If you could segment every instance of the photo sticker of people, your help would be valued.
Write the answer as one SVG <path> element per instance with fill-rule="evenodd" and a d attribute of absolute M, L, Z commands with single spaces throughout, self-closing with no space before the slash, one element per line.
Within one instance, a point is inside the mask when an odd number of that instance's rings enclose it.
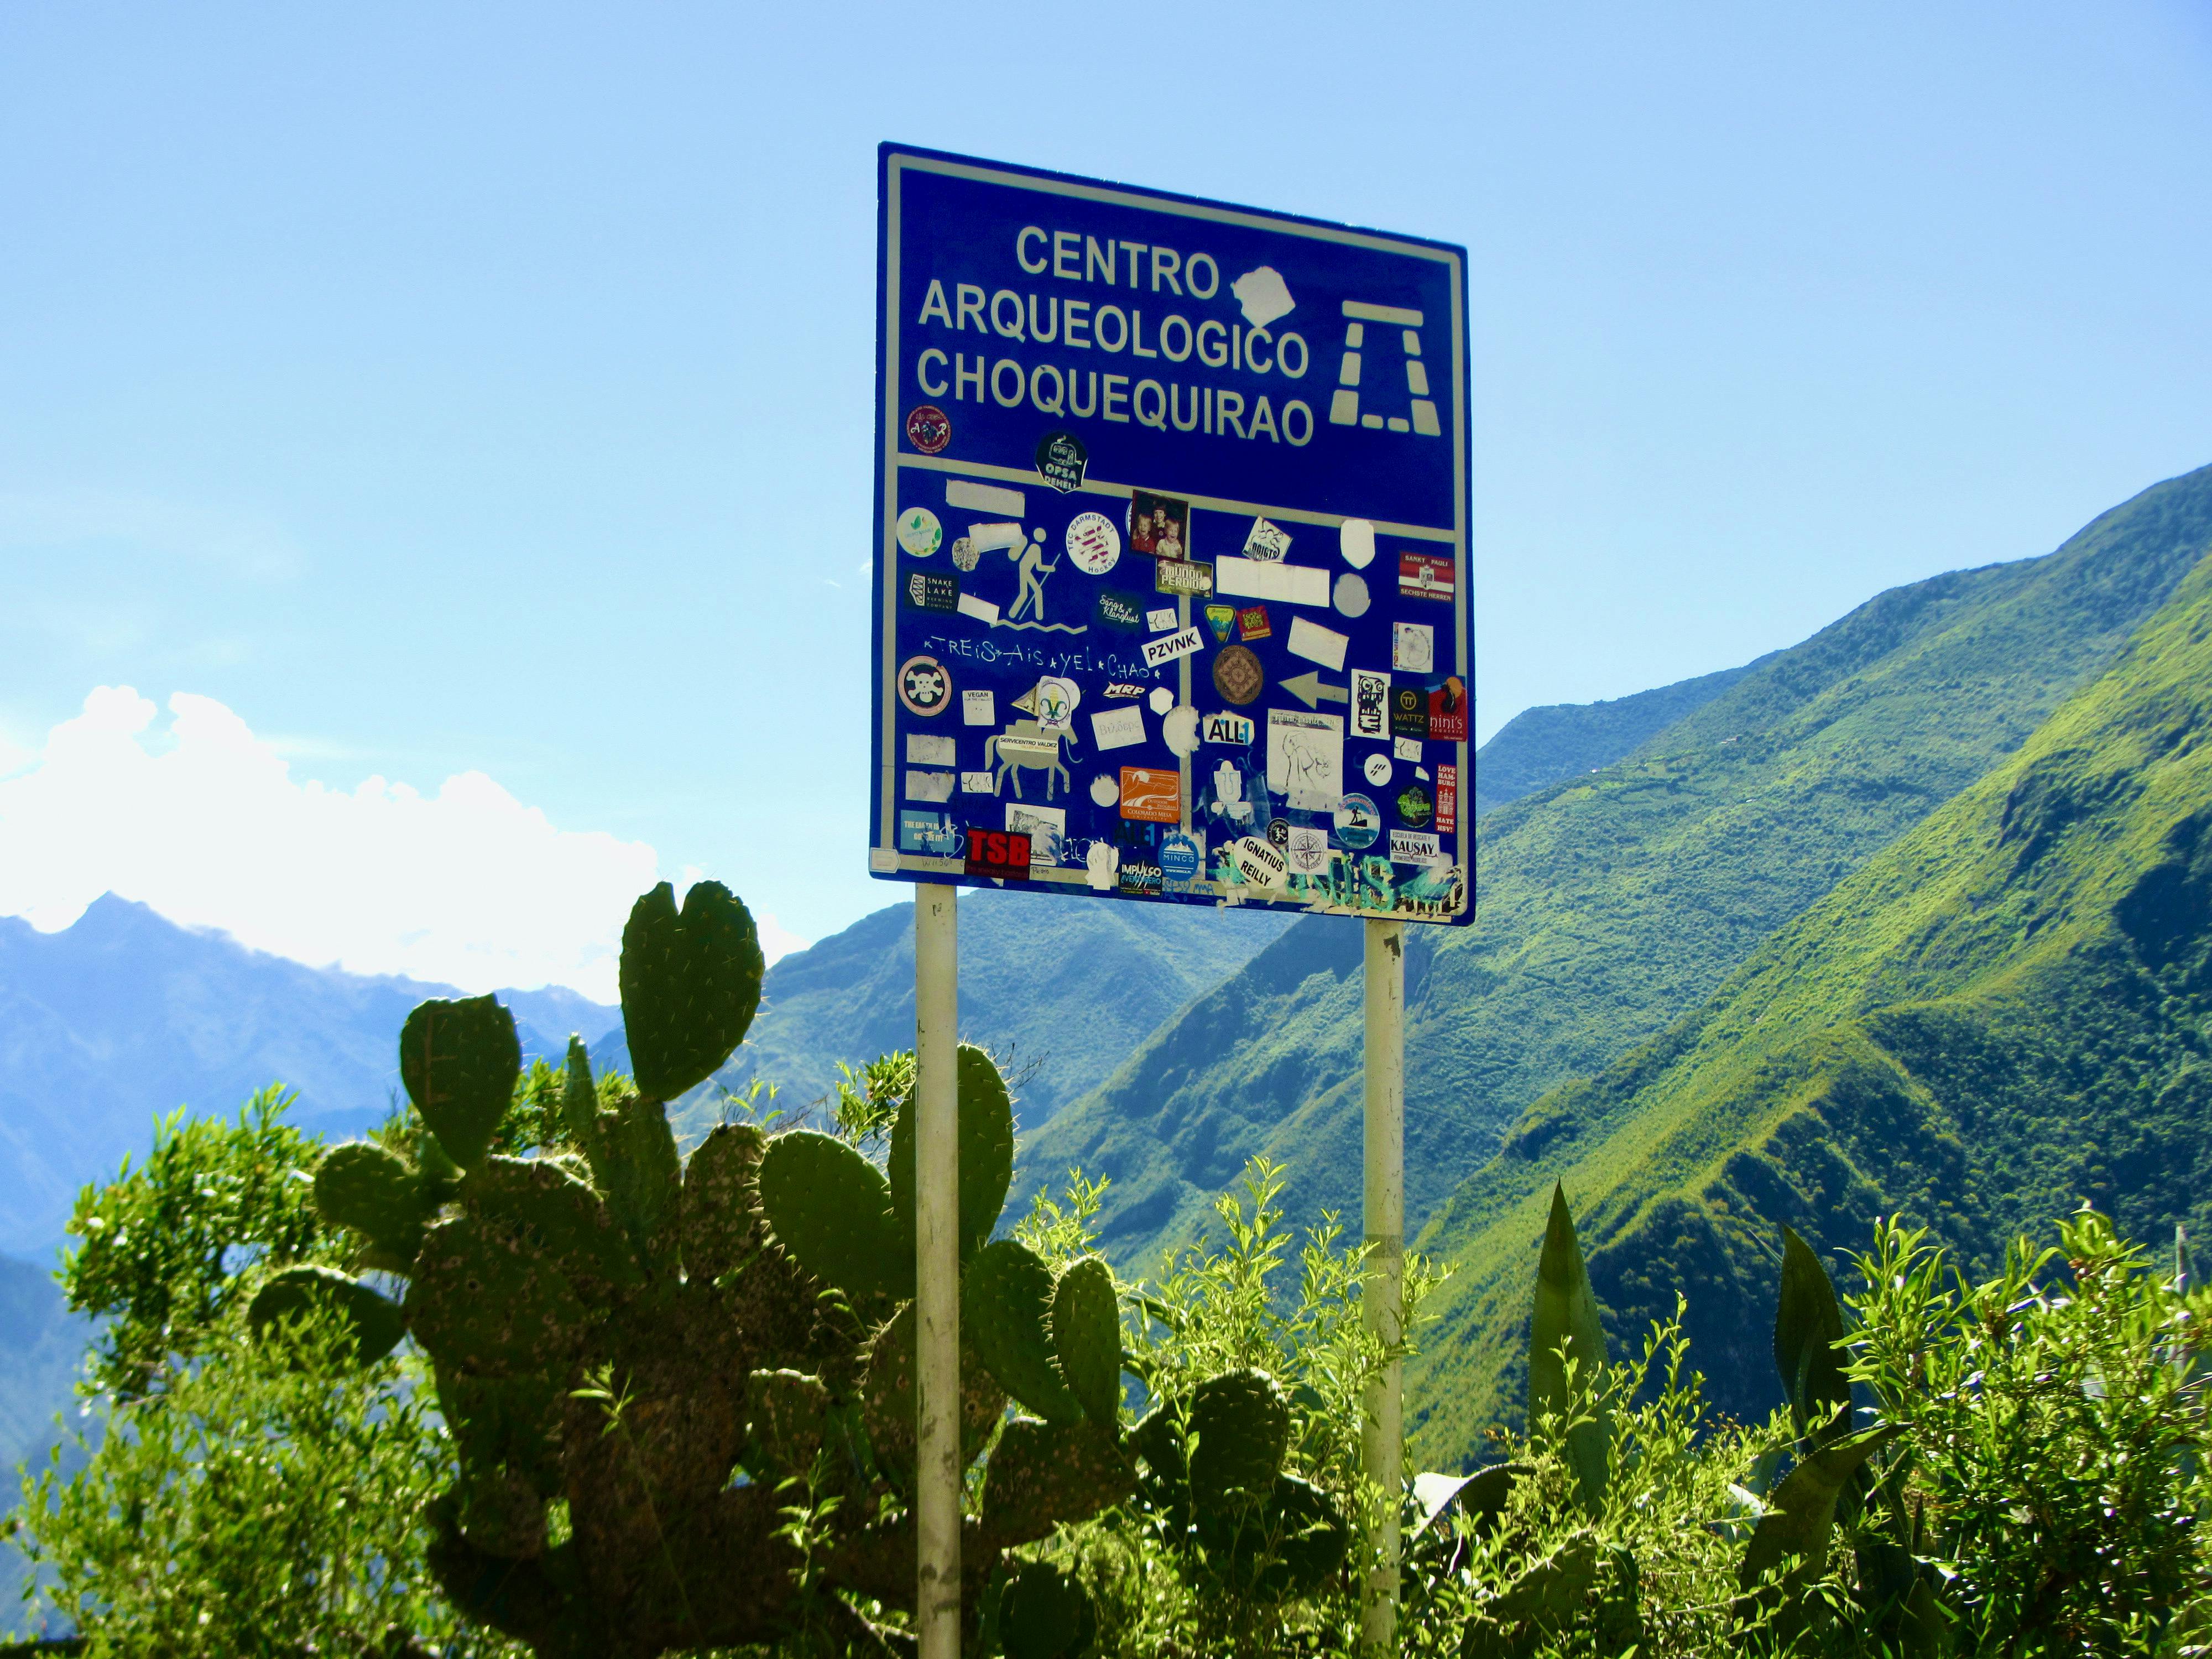
<path fill-rule="evenodd" d="M 1128 544 L 1131 551 L 1164 560 L 1188 560 L 1190 556 L 1190 509 L 1188 501 L 1139 490 L 1133 492 Z"/>

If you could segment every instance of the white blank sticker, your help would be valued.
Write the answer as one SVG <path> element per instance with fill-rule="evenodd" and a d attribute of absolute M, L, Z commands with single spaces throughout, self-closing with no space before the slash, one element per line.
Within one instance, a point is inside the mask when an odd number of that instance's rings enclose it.
<path fill-rule="evenodd" d="M 979 555 L 1001 550 L 1020 550 L 1025 546 L 1028 539 L 1021 524 L 1017 522 L 970 524 L 968 539 L 974 550 Z"/>
<path fill-rule="evenodd" d="M 1342 669 L 1349 643 L 1347 635 L 1313 623 L 1302 616 L 1293 618 L 1286 646 L 1291 653 L 1310 659 L 1336 672 Z"/>
<path fill-rule="evenodd" d="M 1326 608 L 1331 604 L 1331 583 L 1328 571 L 1320 568 L 1223 556 L 1215 561 L 1215 592 L 1223 597 L 1243 597 Z"/>
<path fill-rule="evenodd" d="M 996 514 L 1018 520 L 1026 516 L 1024 492 L 957 477 L 947 481 L 946 501 L 948 507 Z"/>
<path fill-rule="evenodd" d="M 957 763 L 957 742 L 951 737 L 915 733 L 908 735 L 906 759 L 914 765 L 951 767 Z"/>
<path fill-rule="evenodd" d="M 953 791 L 956 775 L 952 773 L 909 769 L 906 775 L 906 799 L 911 801 L 938 803 L 948 801 Z"/>
<path fill-rule="evenodd" d="M 963 592 L 958 597 L 957 610 L 960 614 L 976 618 L 988 623 L 996 623 L 1000 617 L 1000 608 L 994 604 L 973 594 Z"/>
<path fill-rule="evenodd" d="M 1340 550 L 1346 562 L 1356 569 L 1367 568 L 1375 556 L 1375 529 L 1372 522 L 1359 519 L 1346 519 L 1340 527 Z"/>
<path fill-rule="evenodd" d="M 1146 741 L 1142 710 L 1139 705 L 1130 704 L 1095 714 L 1091 717 L 1095 744 L 1099 750 L 1107 750 L 1142 744 Z"/>

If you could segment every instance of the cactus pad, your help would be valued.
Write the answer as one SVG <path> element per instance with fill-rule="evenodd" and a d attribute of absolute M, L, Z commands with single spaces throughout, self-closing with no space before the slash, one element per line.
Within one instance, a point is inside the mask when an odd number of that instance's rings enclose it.
<path fill-rule="evenodd" d="M 765 1139 L 750 1125 L 723 1124 L 714 1129 L 690 1156 L 684 1171 L 682 1255 L 686 1274 L 693 1280 L 712 1282 L 737 1269 L 760 1246 L 757 1178 Z"/>
<path fill-rule="evenodd" d="M 434 1226 L 427 1234 L 405 1304 L 409 1328 L 442 1365 L 495 1376 L 544 1366 L 572 1352 L 583 1331 L 586 1313 L 568 1279 L 547 1258 L 510 1235 L 473 1217 L 466 1216 Z"/>
<path fill-rule="evenodd" d="M 636 1257 L 592 1188 L 556 1162 L 489 1155 L 465 1176 L 460 1187 L 461 1200 L 471 1213 L 522 1230 L 524 1243 L 550 1256 L 580 1291 L 599 1280 L 608 1285 L 631 1286 L 641 1282 L 644 1275 Z"/>
<path fill-rule="evenodd" d="M 624 930 L 618 975 L 625 1034 L 639 1089 L 649 1099 L 666 1103 L 711 1076 L 742 1040 L 757 1010 L 765 965 L 753 920 L 744 904 L 720 883 L 702 880 L 689 889 L 679 915 L 672 884 L 664 882 L 636 901 Z"/>
<path fill-rule="evenodd" d="M 419 1005 L 408 1015 L 400 1037 L 400 1071 L 409 1097 L 446 1153 L 465 1169 L 483 1156 L 509 1105 L 520 1066 L 520 1053 L 511 1013 L 489 995 L 457 1000 L 430 1000 Z"/>
<path fill-rule="evenodd" d="M 1248 1368 L 1218 1374 L 1200 1383 L 1194 1394 L 1188 1419 L 1188 1433 L 1195 1442 L 1189 1452 L 1189 1474 L 1194 1498 L 1201 1508 L 1217 1504 L 1236 1492 L 1260 1498 L 1272 1491 L 1286 1448 L 1290 1417 L 1288 1400 L 1273 1377 L 1263 1370 Z"/>
<path fill-rule="evenodd" d="M 1083 1521 L 1127 1498 L 1134 1490 L 1134 1474 L 1114 1432 L 1091 1423 L 1051 1424 L 1029 1418 L 1016 1418 L 1006 1425 L 986 1468 L 982 1520 L 987 1542 L 1002 1547 L 1043 1539 L 1060 1523 Z"/>
<path fill-rule="evenodd" d="M 325 1220 L 362 1234 L 393 1261 L 411 1261 L 419 1245 L 422 1231 L 437 1207 L 425 1184 L 403 1160 L 386 1148 L 371 1142 L 356 1141 L 335 1146 L 322 1158 L 314 1176 L 315 1206 Z"/>
<path fill-rule="evenodd" d="M 563 1121 L 576 1146 L 583 1150 L 587 1158 L 596 1164 L 597 1142 L 598 1097 L 587 1051 L 579 1036 L 570 1035 L 563 1068 L 561 1107 Z"/>
<path fill-rule="evenodd" d="M 260 1287 L 248 1307 L 248 1322 L 258 1338 L 276 1322 L 320 1306 L 337 1309 L 351 1325 L 356 1355 L 362 1364 L 373 1364 L 391 1352 L 405 1332 L 399 1308 L 368 1286 L 332 1268 L 301 1265 L 282 1269 Z"/>
<path fill-rule="evenodd" d="M 915 1334 L 917 1317 L 915 1304 L 908 1302 L 874 1337 L 868 1352 L 863 1389 L 863 1422 L 880 1468 L 903 1488 L 910 1490 L 916 1455 Z M 1004 1413 L 1007 1396 L 968 1343 L 963 1334 L 959 1358 L 962 1468 L 966 1468 L 982 1449 Z"/>
<path fill-rule="evenodd" d="M 1084 1406 L 1067 1386 L 1054 1350 L 1048 1322 L 1054 1285 L 1049 1270 L 1034 1253 L 1016 1240 L 994 1241 L 977 1253 L 963 1276 L 961 1322 L 987 1367 L 1015 1399 L 1050 1422 L 1070 1425 L 1084 1420 Z"/>
<path fill-rule="evenodd" d="M 780 1243 L 808 1273 L 853 1297 L 910 1293 L 913 1277 L 911 1238 L 901 1239 L 892 1216 L 888 1186 L 884 1176 L 848 1145 L 811 1131 L 793 1131 L 768 1139 L 757 1175 L 761 1204 Z"/>
<path fill-rule="evenodd" d="M 1004 1589 L 1000 1614 L 1003 1646 L 1006 1659 L 1073 1659 L 1088 1650 L 1096 1637 L 1097 1620 L 1090 1596 L 1078 1580 L 1047 1560 L 1026 1562 Z"/>
<path fill-rule="evenodd" d="M 788 1370 L 754 1371 L 750 1376 L 748 1394 L 753 1443 L 777 1474 L 802 1476 L 811 1468 L 823 1442 L 830 1404 L 828 1390 L 820 1378 Z"/>
<path fill-rule="evenodd" d="M 612 1111 L 600 1114 L 596 1138 L 599 1155 L 593 1167 L 611 1212 L 629 1233 L 634 1243 L 658 1266 L 672 1266 L 678 1254 L 672 1229 L 664 1229 L 664 1222 L 673 1219 L 680 1198 L 681 1164 L 663 1104 L 651 1097 L 634 1095 L 624 1097 Z"/>
<path fill-rule="evenodd" d="M 532 1484 L 520 1474 L 501 1469 L 465 1469 L 459 1485 L 459 1524 L 463 1534 L 471 1545 L 488 1554 L 508 1560 L 530 1560 L 543 1553 L 546 1540 L 547 1505 Z"/>
<path fill-rule="evenodd" d="M 1085 1258 L 1063 1271 L 1054 1286 L 1050 1312 L 1050 1330 L 1062 1376 L 1091 1420 L 1110 1428 L 1119 1425 L 1121 1347 L 1118 1306 L 1109 1268 L 1096 1255 Z"/>
<path fill-rule="evenodd" d="M 1279 1475 L 1265 1497 L 1198 1512 L 1198 1536 L 1210 1569 L 1246 1591 L 1272 1597 L 1312 1594 L 1342 1565 L 1351 1543 L 1351 1528 L 1320 1488 L 1297 1476 Z"/>
<path fill-rule="evenodd" d="M 1014 1137 L 1011 1101 L 1003 1077 L 988 1052 L 972 1044 L 960 1044 L 957 1061 L 959 1255 L 963 1262 L 988 1241 L 1004 1206 L 1012 1176 Z M 918 1227 L 914 1194 L 916 1091 L 910 1091 L 899 1107 L 893 1130 L 887 1170 L 895 1211 L 905 1236 L 915 1236 Z"/>

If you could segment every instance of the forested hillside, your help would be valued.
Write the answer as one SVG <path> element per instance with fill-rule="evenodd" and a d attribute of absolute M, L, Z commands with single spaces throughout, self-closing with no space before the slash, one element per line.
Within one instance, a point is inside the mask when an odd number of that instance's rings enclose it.
<path fill-rule="evenodd" d="M 1455 1269 L 1428 1357 L 1409 1382 L 1434 1449 L 1464 1454 L 1513 1393 L 1527 1279 L 1555 1179 L 1571 1194 L 1608 1326 L 1623 1339 L 1689 1296 L 1688 1327 L 1719 1401 L 1741 1411 L 1765 1410 L 1775 1394 L 1766 1356 L 1782 1224 L 1836 1252 L 1862 1244 L 1878 1214 L 1928 1225 L 1978 1268 L 1993 1269 L 2010 1235 L 2090 1200 L 2140 1239 L 2212 1223 L 2212 556 L 2207 556 L 2110 672 L 2067 704 L 2027 746 L 1784 928 L 1701 1008 L 1594 1079 L 1552 1092 L 1516 1123 L 1498 1158 L 1459 1188 L 1421 1241 Z"/>
<path fill-rule="evenodd" d="M 1413 1226 L 1494 1152 L 1505 1129 L 1548 1090 L 1601 1070 L 1705 1000 L 1772 933 L 2020 745 L 2069 696 L 2104 671 L 2212 540 L 2212 467 L 2159 485 L 2101 516 L 2050 556 L 1929 579 L 1881 595 L 1795 648 L 1776 654 L 1618 764 L 1537 791 L 1483 820 L 1479 917 L 1469 928 L 1407 930 L 1407 1208 Z M 1328 1206 L 1357 1217 L 1359 1181 L 1360 937 L 1351 921 L 1304 920 L 1239 974 L 1152 1036 L 1108 1082 L 1024 1144 L 1022 1178 L 1037 1184 L 1076 1163 L 1114 1179 L 1104 1220 L 1106 1246 L 1126 1269 L 1150 1267 L 1157 1245 L 1202 1224 L 1211 1200 L 1256 1152 L 1285 1162 L 1305 1214 Z"/>

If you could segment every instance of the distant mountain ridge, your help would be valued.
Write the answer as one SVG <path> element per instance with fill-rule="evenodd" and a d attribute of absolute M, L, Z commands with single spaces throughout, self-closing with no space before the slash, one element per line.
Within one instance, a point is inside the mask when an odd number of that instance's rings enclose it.
<path fill-rule="evenodd" d="M 1747 665 L 1711 673 L 1617 699 L 1590 703 L 1536 706 L 1515 715 L 1481 747 L 1477 763 L 1476 805 L 1479 816 L 1548 786 L 1613 765 L 1642 747 L 1667 727 L 1714 699 L 1778 653 L 1771 653 Z"/>
<path fill-rule="evenodd" d="M 1767 658 L 1612 765 L 1548 783 L 1484 817 L 1478 920 L 1466 929 L 1407 929 L 1407 1213 L 1414 1228 L 1492 1156 L 1507 1128 L 1549 1090 L 1597 1073 L 1699 1004 L 1783 925 L 2020 746 L 2072 693 L 2105 671 L 2200 556 L 2212 495 L 2210 468 L 2146 490 L 2042 557 L 1949 574 L 1881 594 L 1800 645 Z M 1110 1178 L 1103 1244 L 1126 1271 L 1149 1271 L 1159 1246 L 1191 1236 L 1250 1156 L 1262 1152 L 1287 1165 L 1297 1216 L 1359 1213 L 1361 1033 L 1358 928 L 1311 918 L 1152 1036 L 1105 1084 L 1023 1142 L 1017 1200 L 1073 1164 Z"/>
<path fill-rule="evenodd" d="M 332 1138 L 360 1132 L 385 1115 L 397 1091 L 397 1035 L 408 1011 L 424 998 L 460 995 L 453 988 L 394 976 L 368 977 L 317 968 L 248 948 L 219 932 L 178 927 L 144 905 L 104 895 L 70 928 L 43 934 L 18 918 L 0 918 L 0 1164 L 13 1177 L 0 1191 L 0 1251 L 44 1259 L 54 1247 L 79 1186 L 112 1175 L 124 1154 L 149 1146 L 152 1121 L 183 1104 L 198 1115 L 229 1115 L 255 1090 L 278 1080 L 300 1092 L 295 1121 Z M 559 1057 L 570 1030 L 602 1031 L 619 1020 L 618 1012 L 559 988 L 498 994 L 516 1014 L 526 1051 Z"/>

